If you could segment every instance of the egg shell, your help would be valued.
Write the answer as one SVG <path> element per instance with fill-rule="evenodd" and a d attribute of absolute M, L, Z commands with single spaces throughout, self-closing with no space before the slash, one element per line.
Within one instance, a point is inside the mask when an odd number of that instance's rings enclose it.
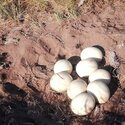
<path fill-rule="evenodd" d="M 80 116 L 86 115 L 90 113 L 94 108 L 95 106 L 95 102 L 96 102 L 94 97 L 89 93 L 82 93 L 78 95 L 71 101 L 71 103 L 70 107 L 73 113 Z"/>
<path fill-rule="evenodd" d="M 101 69 L 97 69 L 96 71 L 92 73 L 89 77 L 89 81 L 92 82 L 96 80 L 100 80 L 104 82 L 108 85 L 110 83 L 111 79 L 111 75 L 110 74 L 107 70 Z"/>
<path fill-rule="evenodd" d="M 71 73 L 73 68 L 71 63 L 67 60 L 66 59 L 62 59 L 58 61 L 57 61 L 54 66 L 54 73 L 58 73 L 64 71 L 68 71 L 66 72 Z"/>
<path fill-rule="evenodd" d="M 88 47 L 84 49 L 83 50 L 80 55 L 81 59 L 82 60 L 87 59 L 91 59 L 89 58 L 94 59 L 98 62 L 100 62 L 103 58 L 103 54 L 101 50 L 95 47 Z"/>
<path fill-rule="evenodd" d="M 67 94 L 70 99 L 72 99 L 81 93 L 86 91 L 87 89 L 87 84 L 84 80 L 80 79 L 75 79 L 77 80 L 73 80 L 70 84 L 67 90 Z"/>
<path fill-rule="evenodd" d="M 61 93 L 66 91 L 67 89 L 67 88 L 73 79 L 70 74 L 69 74 L 66 72 L 62 72 L 54 74 L 50 80 L 50 85 L 51 89 L 57 92 Z"/>
<path fill-rule="evenodd" d="M 98 65 L 96 61 L 92 59 L 87 59 L 85 60 L 81 60 L 76 66 L 76 70 L 77 74 L 81 77 L 87 77 L 92 74 L 92 73 L 98 69 Z"/>
<path fill-rule="evenodd" d="M 101 81 L 94 81 L 90 83 L 89 83 L 87 87 L 87 92 L 93 93 L 92 94 L 96 97 L 97 101 L 101 104 L 101 103 L 105 103 L 109 100 L 110 96 L 110 91 L 107 85 L 105 85 L 107 84 Z"/>

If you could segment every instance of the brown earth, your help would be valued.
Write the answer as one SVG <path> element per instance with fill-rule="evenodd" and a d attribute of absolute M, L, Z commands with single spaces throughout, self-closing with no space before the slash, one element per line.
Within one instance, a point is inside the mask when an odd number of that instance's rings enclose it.
<path fill-rule="evenodd" d="M 52 14 L 48 13 L 38 13 L 35 18 L 39 18 L 39 26 L 37 26 L 36 22 L 29 22 L 25 19 L 24 23 L 20 23 L 16 24 L 11 22 L 3 22 L 0 26 L 0 35 L 1 41 L 0 50 L 1 54 L 0 57 L 1 65 L 4 64 L 4 70 L 1 66 L 0 73 L 1 80 L 0 89 L 0 124 L 3 125 L 72 125 L 125 125 L 125 56 L 125 2 L 121 1 L 122 2 L 116 2 L 111 5 L 106 5 L 104 9 L 96 8 L 91 9 L 90 11 L 72 19 L 67 19 L 62 21 L 58 21 L 53 18 Z M 100 63 L 100 68 L 103 67 L 107 69 L 112 75 L 112 79 L 111 83 L 109 87 L 111 91 L 111 96 L 110 100 L 106 103 L 101 105 L 97 105 L 93 112 L 87 116 L 81 117 L 76 116 L 71 112 L 69 107 L 70 101 L 65 94 L 59 94 L 52 91 L 49 86 L 49 81 L 53 73 L 53 66 L 55 62 L 59 59 L 64 58 L 69 59 L 74 66 L 78 61 L 81 50 L 89 46 L 95 46 L 99 48 L 103 51 L 105 57 L 102 63 Z"/>

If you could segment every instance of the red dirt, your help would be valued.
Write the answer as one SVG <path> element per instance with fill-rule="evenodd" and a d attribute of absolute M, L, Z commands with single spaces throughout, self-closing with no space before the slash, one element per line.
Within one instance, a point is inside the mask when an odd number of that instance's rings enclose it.
<path fill-rule="evenodd" d="M 38 27 L 25 21 L 26 22 L 16 25 L 12 24 L 8 28 L 9 24 L 5 25 L 1 30 L 0 34 L 1 38 L 0 53 L 4 52 L 8 53 L 7 59 L 5 59 L 6 64 L 10 61 L 9 67 L 4 69 L 0 70 L 1 77 L 0 96 L 1 96 L 0 111 L 1 124 L 8 125 L 8 124 L 17 125 L 27 124 L 34 125 L 59 125 L 65 125 L 125 125 L 125 57 L 125 52 L 124 54 L 125 46 L 125 6 L 124 8 L 125 3 L 121 2 L 116 2 L 112 5 L 106 6 L 104 10 L 98 8 L 80 16 L 76 18 L 62 21 L 63 22 L 59 22 L 54 19 L 52 15 L 47 13 L 42 15 L 40 19 L 42 26 Z M 77 58 L 72 56 L 79 56 L 82 49 L 89 46 L 96 46 L 102 49 L 105 53 L 105 59 L 100 66 L 101 68 L 103 64 L 105 68 L 111 72 L 112 76 L 112 80 L 109 86 L 111 91 L 112 96 L 108 102 L 104 104 L 96 106 L 96 107 L 92 113 L 85 117 L 80 117 L 76 116 L 70 111 L 69 106 L 70 100 L 67 99 L 66 94 L 58 94 L 52 91 L 49 86 L 49 81 L 53 73 L 53 65 L 58 59 L 65 58 L 73 61 L 71 63 L 75 63 Z M 39 13 L 37 17 L 41 16 Z"/>

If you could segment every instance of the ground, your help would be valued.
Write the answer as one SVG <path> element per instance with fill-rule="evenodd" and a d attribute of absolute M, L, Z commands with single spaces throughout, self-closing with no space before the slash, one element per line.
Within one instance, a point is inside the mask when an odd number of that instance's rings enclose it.
<path fill-rule="evenodd" d="M 116 1 L 112 4 L 107 4 L 102 8 L 96 5 L 86 12 L 80 14 L 80 15 L 60 20 L 56 19 L 51 13 L 47 11 L 42 13 L 37 12 L 35 16 L 34 21 L 30 21 L 25 19 L 23 20 L 25 21 L 16 23 L 12 21 L 5 21 L 1 20 L 0 29 L 0 59 L 1 63 L 0 70 L 0 124 L 3 125 L 125 125 L 125 51 L 125 1 Z M 112 78 L 111 82 L 109 86 L 111 93 L 111 97 L 107 103 L 100 105 L 98 104 L 92 112 L 88 115 L 83 117 L 79 117 L 73 114 L 70 109 L 69 105 L 71 100 L 68 99 L 65 92 L 62 94 L 56 93 L 50 89 L 49 84 L 50 79 L 53 74 L 53 67 L 55 62 L 60 59 L 65 58 L 69 60 L 74 66 L 78 62 L 80 53 L 82 49 L 91 46 L 95 46 L 101 49 L 104 55 L 104 60 L 99 64 L 100 68 L 105 68 L 112 74 Z M 76 74 L 72 74 L 76 78 Z"/>

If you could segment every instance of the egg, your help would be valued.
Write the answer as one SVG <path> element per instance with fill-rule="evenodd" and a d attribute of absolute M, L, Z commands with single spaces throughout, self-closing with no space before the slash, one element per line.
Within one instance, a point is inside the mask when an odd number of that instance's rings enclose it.
<path fill-rule="evenodd" d="M 103 58 L 103 54 L 101 50 L 95 47 L 88 47 L 84 49 L 83 50 L 80 55 L 80 56 L 82 60 L 87 59 L 91 59 L 89 58 L 94 59 L 98 62 L 100 62 Z"/>
<path fill-rule="evenodd" d="M 111 76 L 109 72 L 103 69 L 99 69 L 97 70 L 90 75 L 89 78 L 90 83 L 91 82 L 96 80 L 100 80 L 104 82 L 108 85 L 109 84 L 111 80 Z"/>
<path fill-rule="evenodd" d="M 87 60 L 83 60 L 79 61 L 79 62 L 76 66 L 76 73 L 81 77 L 87 77 L 92 74 L 92 73 L 98 69 L 98 65 L 96 61 L 92 59 L 85 59 Z"/>
<path fill-rule="evenodd" d="M 61 72 L 59 73 L 55 73 L 50 80 L 50 88 L 55 91 L 59 93 L 65 92 L 67 89 L 67 88 L 73 79 L 70 74 L 69 74 L 66 72 Z"/>
<path fill-rule="evenodd" d="M 68 71 L 66 72 L 71 73 L 73 68 L 71 63 L 67 60 L 66 59 L 62 59 L 58 61 L 57 61 L 54 66 L 54 73 L 58 73 L 64 71 Z"/>
<path fill-rule="evenodd" d="M 97 100 L 100 104 L 105 103 L 107 102 L 110 97 L 110 91 L 108 87 L 104 82 L 100 81 L 94 81 L 90 83 L 89 83 L 87 87 L 87 92 L 89 92 L 93 94 L 96 98 Z"/>
<path fill-rule="evenodd" d="M 73 99 L 71 102 L 71 103 L 70 107 L 73 113 L 80 116 L 83 116 L 88 114 L 94 109 L 95 105 L 96 102 L 94 97 L 89 93 L 82 93 L 78 95 L 74 98 Z"/>
<path fill-rule="evenodd" d="M 72 99 L 81 93 L 86 91 L 87 89 L 87 83 L 83 80 L 79 78 L 80 79 L 73 80 L 70 84 L 67 90 L 67 94 L 70 99 Z"/>

